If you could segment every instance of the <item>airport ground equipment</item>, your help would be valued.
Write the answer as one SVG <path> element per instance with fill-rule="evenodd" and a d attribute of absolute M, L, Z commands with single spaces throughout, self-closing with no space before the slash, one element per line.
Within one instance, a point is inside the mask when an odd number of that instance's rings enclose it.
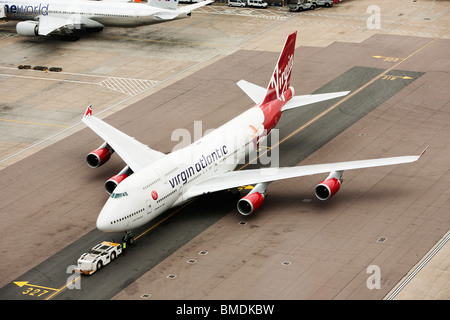
<path fill-rule="evenodd" d="M 103 241 L 103 242 L 93 247 L 89 253 L 85 253 L 81 255 L 77 262 L 77 267 L 75 271 L 82 273 L 86 275 L 90 275 L 103 267 L 108 264 L 116 258 L 122 253 L 123 249 L 121 244 L 107 241 Z"/>

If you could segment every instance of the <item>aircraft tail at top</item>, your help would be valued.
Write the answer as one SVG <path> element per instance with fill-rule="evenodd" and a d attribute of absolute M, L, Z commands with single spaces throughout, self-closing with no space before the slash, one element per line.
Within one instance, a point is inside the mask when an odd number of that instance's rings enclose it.
<path fill-rule="evenodd" d="M 267 89 L 265 97 L 262 103 L 266 103 L 274 100 L 278 98 L 289 88 L 290 84 L 291 73 L 293 68 L 295 47 L 296 39 L 297 32 L 296 31 L 288 36 L 275 68 Z"/>
<path fill-rule="evenodd" d="M 263 105 L 277 99 L 287 99 L 283 95 L 290 87 L 291 73 L 293 69 L 296 38 L 297 32 L 295 31 L 288 36 L 273 73 L 268 86 L 267 89 L 251 83 L 241 79 L 237 84 L 256 104 Z M 292 96 L 295 90 L 291 87 L 292 91 L 288 95 L 288 99 L 281 109 L 282 112 L 286 110 L 303 106 L 340 97 L 347 95 L 350 91 L 345 91 L 326 93 Z"/>

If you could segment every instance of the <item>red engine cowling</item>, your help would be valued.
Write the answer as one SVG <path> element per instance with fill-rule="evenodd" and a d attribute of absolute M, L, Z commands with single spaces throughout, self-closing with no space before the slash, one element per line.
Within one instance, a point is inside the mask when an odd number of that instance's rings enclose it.
<path fill-rule="evenodd" d="M 334 178 L 327 179 L 323 181 L 316 186 L 315 191 L 316 197 L 320 200 L 327 200 L 330 198 L 339 191 L 341 183 L 341 180 L 333 177 Z"/>
<path fill-rule="evenodd" d="M 237 208 L 239 212 L 243 215 L 248 215 L 252 213 L 258 209 L 263 203 L 264 201 L 264 197 L 261 193 L 257 192 L 255 192 L 247 195 L 240 199 L 237 204 Z"/>
<path fill-rule="evenodd" d="M 96 168 L 102 165 L 107 162 L 110 158 L 113 152 L 115 152 L 107 145 L 105 144 L 98 148 L 98 149 L 94 150 L 87 155 L 86 160 L 88 164 L 91 168 Z"/>
<path fill-rule="evenodd" d="M 125 179 L 133 173 L 129 168 L 127 165 L 125 168 L 121 170 L 121 172 L 107 180 L 105 184 L 105 188 L 108 194 L 112 194 L 115 188 Z"/>

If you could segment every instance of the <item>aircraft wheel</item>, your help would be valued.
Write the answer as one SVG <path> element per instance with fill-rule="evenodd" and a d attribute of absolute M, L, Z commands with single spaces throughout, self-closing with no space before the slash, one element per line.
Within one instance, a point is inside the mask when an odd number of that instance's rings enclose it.
<path fill-rule="evenodd" d="M 127 232 L 125 236 L 123 237 L 122 242 L 125 242 L 130 245 L 134 243 L 134 238 L 132 234 L 130 233 L 132 232 Z"/>

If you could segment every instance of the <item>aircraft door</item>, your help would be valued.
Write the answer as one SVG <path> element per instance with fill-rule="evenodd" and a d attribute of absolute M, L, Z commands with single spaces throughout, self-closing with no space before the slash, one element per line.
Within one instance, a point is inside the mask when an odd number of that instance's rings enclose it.
<path fill-rule="evenodd" d="M 145 24 L 147 19 L 149 18 L 145 16 L 143 16 L 142 12 L 138 11 L 135 11 L 134 14 L 135 18 L 135 22 L 141 24 Z"/>
<path fill-rule="evenodd" d="M 147 214 L 150 214 L 152 211 L 151 201 L 153 200 L 150 199 L 146 201 L 146 210 Z"/>

